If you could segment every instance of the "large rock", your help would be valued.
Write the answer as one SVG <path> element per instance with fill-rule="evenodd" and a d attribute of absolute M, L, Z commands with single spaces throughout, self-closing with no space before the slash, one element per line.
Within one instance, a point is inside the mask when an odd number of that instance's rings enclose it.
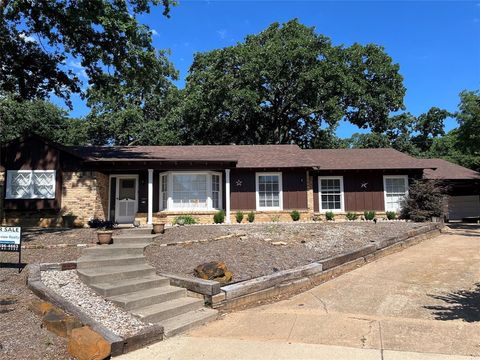
<path fill-rule="evenodd" d="M 89 326 L 85 326 L 73 330 L 69 337 L 67 350 L 69 354 L 79 360 L 102 360 L 110 356 L 111 350 L 111 344 L 104 339 L 101 335 L 94 331 Z"/>
<path fill-rule="evenodd" d="M 38 315 L 43 317 L 47 312 L 54 308 L 54 307 L 51 303 L 43 301 L 38 300 L 34 300 L 29 304 L 28 308 L 33 312 Z"/>
<path fill-rule="evenodd" d="M 194 271 L 195 276 L 205 280 L 211 280 L 218 281 L 224 283 L 229 282 L 233 279 L 233 274 L 227 268 L 225 263 L 223 262 L 212 261 L 214 262 L 205 263 L 196 267 Z"/>
<path fill-rule="evenodd" d="M 54 307 L 47 312 L 43 318 L 42 322 L 42 326 L 59 336 L 63 337 L 67 337 L 73 330 L 73 329 L 81 327 L 83 325 L 74 317 L 66 314 L 59 309 Z"/>

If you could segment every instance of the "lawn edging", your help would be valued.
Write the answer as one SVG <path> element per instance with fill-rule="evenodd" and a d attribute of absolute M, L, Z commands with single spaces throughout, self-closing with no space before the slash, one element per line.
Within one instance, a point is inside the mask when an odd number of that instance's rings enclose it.
<path fill-rule="evenodd" d="M 67 262 L 63 263 L 28 264 L 24 270 L 27 271 L 27 287 L 37 296 L 43 300 L 47 301 L 78 319 L 84 325 L 88 325 L 92 329 L 103 337 L 111 346 L 111 356 L 118 356 L 143 347 L 157 341 L 163 340 L 163 336 L 164 330 L 162 326 L 154 324 L 142 331 L 132 336 L 125 338 L 114 333 L 109 329 L 95 320 L 81 309 L 67 300 L 45 285 L 41 279 L 41 271 L 57 270 L 60 271 L 76 269 L 76 262 Z"/>
<path fill-rule="evenodd" d="M 275 296 L 288 295 L 305 291 L 340 275 L 355 269 L 384 256 L 395 253 L 429 238 L 439 235 L 444 223 L 431 223 L 415 229 L 410 230 L 404 234 L 379 241 L 363 247 L 357 250 L 291 269 L 280 271 L 273 274 L 260 277 L 221 287 L 221 292 L 213 295 L 204 294 L 206 302 L 214 308 L 231 310 L 274 298 Z"/>

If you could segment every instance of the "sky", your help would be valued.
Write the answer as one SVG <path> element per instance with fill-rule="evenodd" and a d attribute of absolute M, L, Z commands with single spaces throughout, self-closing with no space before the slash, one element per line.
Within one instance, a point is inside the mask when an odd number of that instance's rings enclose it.
<path fill-rule="evenodd" d="M 315 27 L 316 31 L 331 38 L 334 45 L 350 45 L 356 42 L 362 44 L 373 43 L 383 46 L 394 62 L 400 64 L 400 72 L 404 78 L 404 84 L 407 90 L 405 100 L 406 110 L 417 116 L 433 106 L 455 111 L 459 101 L 458 94 L 463 90 L 480 89 L 480 1 L 263 1 L 207 1 L 179 0 L 178 5 L 172 8 L 170 19 L 162 16 L 162 7 L 155 7 L 150 14 L 139 16 L 140 22 L 149 25 L 153 32 L 153 44 L 159 49 L 170 49 L 171 53 L 169 57 L 181 75 L 176 85 L 182 88 L 195 53 L 233 45 L 244 40 L 246 35 L 259 33 L 274 22 L 285 22 L 296 17 L 305 25 Z M 346 137 L 360 130 L 355 126 L 343 121 L 337 130 L 337 136 Z M 82 116 L 88 113 L 88 107 L 75 95 L 72 116 Z M 457 126 L 453 118 L 446 121 L 447 131 Z"/>

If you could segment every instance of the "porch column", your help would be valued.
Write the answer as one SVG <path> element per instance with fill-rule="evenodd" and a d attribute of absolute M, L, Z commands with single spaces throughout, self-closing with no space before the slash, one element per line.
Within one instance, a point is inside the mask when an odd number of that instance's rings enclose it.
<path fill-rule="evenodd" d="M 153 222 L 153 169 L 148 169 L 148 199 L 147 204 L 148 202 L 148 207 L 147 224 L 151 225 Z"/>
<path fill-rule="evenodd" d="M 225 206 L 226 218 L 226 223 L 229 224 L 231 223 L 230 208 L 230 169 L 225 169 L 225 177 L 226 181 L 225 188 L 225 196 L 226 202 Z"/>

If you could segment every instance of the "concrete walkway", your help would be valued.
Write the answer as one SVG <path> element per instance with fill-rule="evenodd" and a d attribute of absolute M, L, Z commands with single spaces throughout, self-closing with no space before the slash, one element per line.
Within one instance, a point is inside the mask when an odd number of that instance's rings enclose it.
<path fill-rule="evenodd" d="M 192 331 L 186 335 L 155 344 L 150 347 L 126 355 L 121 359 L 179 359 L 202 358 L 247 359 L 457 359 L 480 357 L 480 228 L 476 226 L 461 226 L 443 235 L 376 261 L 288 300 L 226 315 L 220 320 Z"/>

